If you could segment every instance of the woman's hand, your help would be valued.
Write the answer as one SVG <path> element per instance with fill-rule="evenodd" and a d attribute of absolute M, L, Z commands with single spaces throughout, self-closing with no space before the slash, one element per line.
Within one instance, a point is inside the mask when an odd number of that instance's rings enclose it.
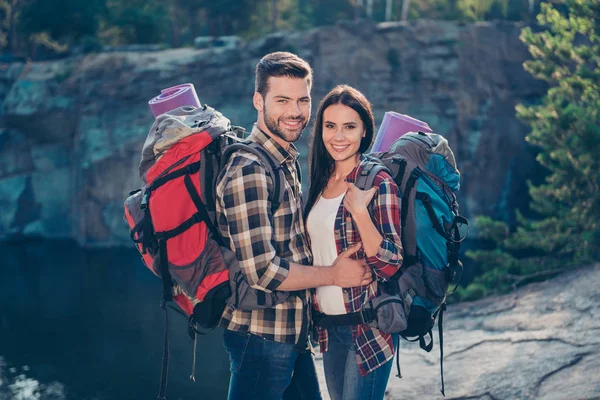
<path fill-rule="evenodd" d="M 378 189 L 375 187 L 365 191 L 358 188 L 352 183 L 346 182 L 348 189 L 344 198 L 344 206 L 354 217 L 362 213 L 368 213 L 368 206 Z"/>

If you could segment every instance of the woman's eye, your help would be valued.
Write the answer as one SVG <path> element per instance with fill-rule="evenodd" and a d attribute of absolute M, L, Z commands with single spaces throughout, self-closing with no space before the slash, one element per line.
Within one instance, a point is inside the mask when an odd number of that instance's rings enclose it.
<path fill-rule="evenodd" d="M 331 124 L 325 124 L 325 128 L 330 129 L 334 128 L 333 127 L 333 125 Z"/>
<path fill-rule="evenodd" d="M 353 125 L 349 125 L 345 127 L 349 130 L 355 129 L 357 127 Z"/>

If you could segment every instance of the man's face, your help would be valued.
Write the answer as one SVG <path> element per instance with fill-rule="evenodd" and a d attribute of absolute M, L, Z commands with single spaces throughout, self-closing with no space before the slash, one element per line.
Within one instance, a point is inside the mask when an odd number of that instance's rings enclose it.
<path fill-rule="evenodd" d="M 268 87 L 267 92 L 264 98 L 259 93 L 255 93 L 254 104 L 259 112 L 258 124 L 261 129 L 265 130 L 273 136 L 289 143 L 297 141 L 308 123 L 310 117 L 311 107 L 310 88 L 307 79 L 287 77 L 270 77 L 268 80 Z"/>

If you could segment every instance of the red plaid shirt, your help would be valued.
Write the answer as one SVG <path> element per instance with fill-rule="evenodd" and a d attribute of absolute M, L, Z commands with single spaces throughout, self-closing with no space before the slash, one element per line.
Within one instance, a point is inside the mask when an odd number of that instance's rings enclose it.
<path fill-rule="evenodd" d="M 401 230 L 400 224 L 399 191 L 391 176 L 385 172 L 381 172 L 375 178 L 374 185 L 378 190 L 369 208 L 373 220 L 378 230 L 382 234 L 383 238 L 377 254 L 371 257 L 366 257 L 362 249 L 356 254 L 355 258 L 364 259 L 379 279 L 388 280 L 400 267 L 403 260 L 400 234 Z M 360 372 L 364 376 L 393 358 L 394 354 L 392 335 L 366 325 L 352 326 L 353 339 L 356 345 L 356 357 Z M 338 210 L 335 222 L 334 229 L 338 254 L 361 241 L 360 235 L 351 215 L 345 208 L 343 201 Z M 367 286 L 343 288 L 345 306 L 348 313 L 359 311 L 364 307 L 369 307 L 369 302 L 377 293 L 377 280 Z M 328 333 L 326 329 L 315 326 L 321 352 L 328 351 Z M 358 166 L 347 176 L 346 181 L 354 183 L 358 172 L 365 163 L 365 158 L 361 157 Z M 311 302 L 315 310 L 320 311 L 315 290 L 312 290 Z"/>

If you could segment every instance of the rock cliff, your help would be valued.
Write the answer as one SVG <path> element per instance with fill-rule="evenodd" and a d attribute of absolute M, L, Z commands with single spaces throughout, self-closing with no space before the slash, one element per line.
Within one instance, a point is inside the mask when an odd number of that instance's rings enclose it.
<path fill-rule="evenodd" d="M 46 237 L 73 237 L 85 245 L 111 245 L 125 243 L 129 240 L 122 218 L 122 202 L 129 191 L 139 186 L 137 167 L 141 146 L 153 119 L 146 103 L 163 88 L 185 82 L 195 83 L 201 101 L 218 109 L 236 124 L 250 128 L 256 114 L 251 104 L 254 66 L 265 53 L 277 50 L 293 51 L 309 61 L 314 68 L 313 113 L 321 97 L 333 86 L 340 83 L 350 84 L 364 92 L 373 104 L 377 121 L 381 121 L 385 111 L 394 110 L 427 121 L 434 130 L 447 136 L 455 151 L 463 177 L 460 199 L 463 213 L 469 216 L 485 214 L 511 221 L 514 208 L 527 205 L 526 180 L 535 175 L 534 153 L 523 141 L 528 129 L 515 118 L 515 104 L 539 101 L 546 88 L 521 68 L 528 55 L 518 38 L 521 26 L 507 23 L 460 24 L 452 22 L 418 21 L 409 23 L 346 23 L 305 32 L 279 33 L 245 44 L 236 49 L 198 49 L 184 48 L 153 52 L 116 52 L 95 54 L 55 61 L 0 65 L 0 206 L 0 238 L 23 235 L 38 235 Z M 308 130 L 299 145 L 305 158 Z"/>

